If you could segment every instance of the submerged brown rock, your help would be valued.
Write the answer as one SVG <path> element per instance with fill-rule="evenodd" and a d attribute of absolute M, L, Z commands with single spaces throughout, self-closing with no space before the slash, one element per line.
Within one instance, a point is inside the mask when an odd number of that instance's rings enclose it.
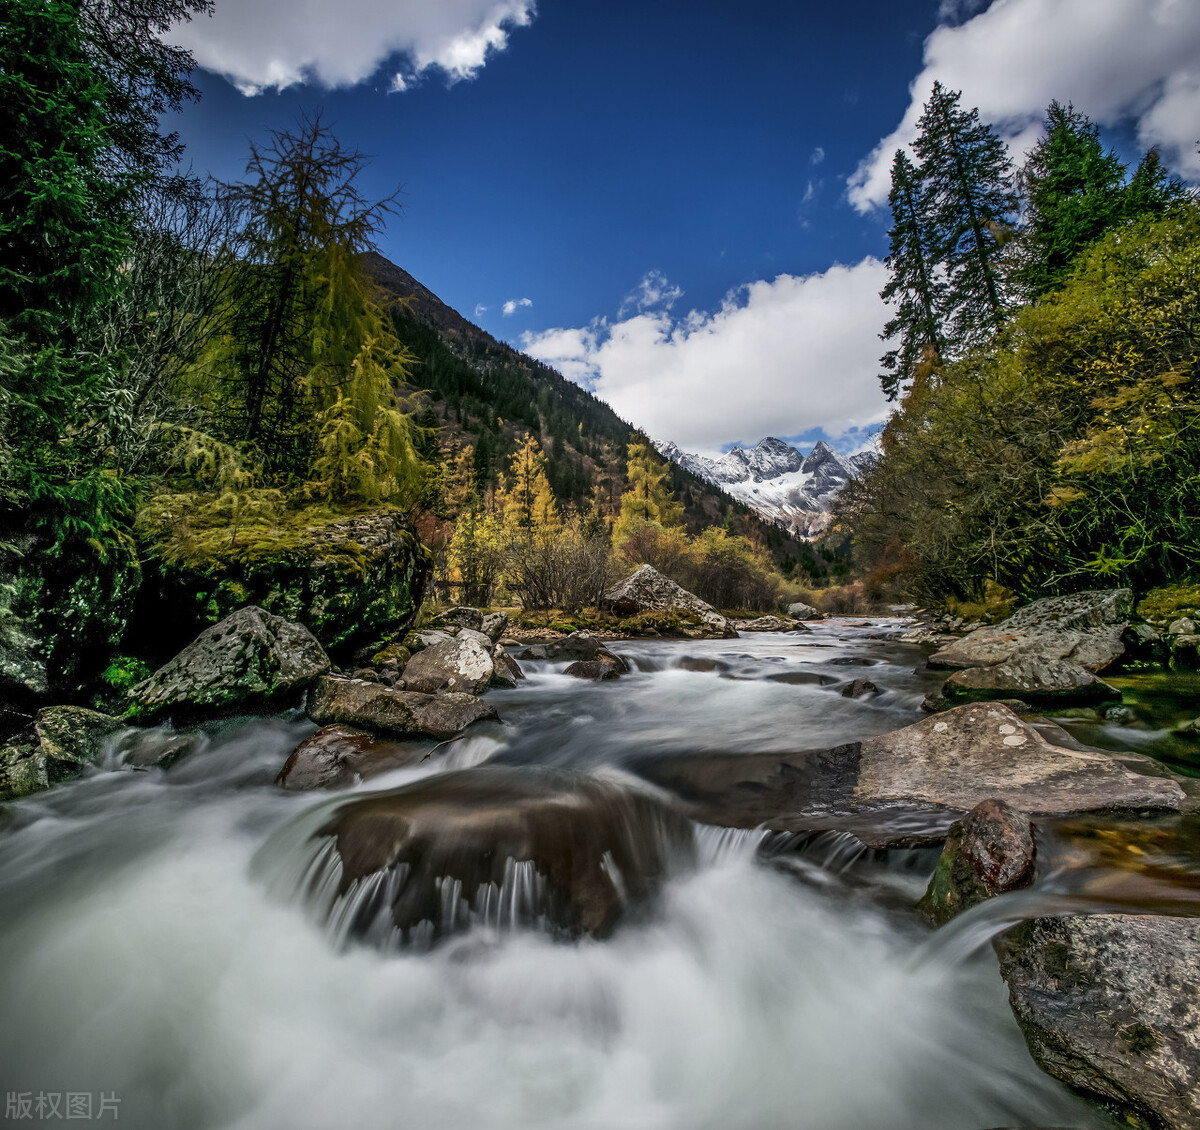
<path fill-rule="evenodd" d="M 381 915 L 406 934 L 422 923 L 437 937 L 477 922 L 508 926 L 544 923 L 569 934 L 607 935 L 627 908 L 653 893 L 676 859 L 690 859 L 694 845 L 691 822 L 649 794 L 578 772 L 527 767 L 486 766 L 438 775 L 403 788 L 346 803 L 316 834 L 333 837 L 342 870 L 341 895 L 374 891 L 354 909 L 360 933 L 377 928 Z"/>

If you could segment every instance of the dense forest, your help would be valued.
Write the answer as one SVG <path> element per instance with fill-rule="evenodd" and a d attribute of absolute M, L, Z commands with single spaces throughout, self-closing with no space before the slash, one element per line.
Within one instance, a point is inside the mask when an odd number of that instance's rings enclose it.
<path fill-rule="evenodd" d="M 1072 106 L 1049 105 L 1043 137 L 1016 169 L 995 130 L 960 105 L 960 95 L 936 85 L 920 122 L 912 157 L 898 151 L 892 169 L 889 281 L 882 295 L 893 304 L 880 384 L 897 406 L 881 436 L 882 459 L 840 500 L 839 523 L 853 538 L 856 561 L 871 595 L 911 595 L 930 602 L 995 600 L 1119 584 L 1141 591 L 1191 577 L 1200 565 L 1200 418 L 1196 387 L 1200 334 L 1200 212 L 1196 198 L 1164 170 L 1153 149 L 1131 170 L 1102 141 L 1086 115 Z"/>
<path fill-rule="evenodd" d="M 812 580 L 829 572 L 825 563 L 679 467 L 669 467 L 603 403 L 555 372 L 497 342 L 449 310 L 441 326 L 391 285 L 375 241 L 398 207 L 396 198 L 368 199 L 359 188 L 365 161 L 316 116 L 250 145 L 243 177 L 226 183 L 184 175 L 183 145 L 159 123 L 199 94 L 189 77 L 193 59 L 159 38 L 177 21 L 208 12 L 208 0 L 156 0 L 132 6 L 97 0 L 14 0 L 0 29 L 0 636 L 0 678 L 9 696 L 130 682 L 160 634 L 196 629 L 251 598 L 291 601 L 296 559 L 337 557 L 347 582 L 361 585 L 363 545 L 315 550 L 351 538 L 362 516 L 396 514 L 416 524 L 440 597 L 572 607 L 586 601 L 649 554 L 726 604 L 771 605 L 790 592 L 784 572 Z M 329 619 L 342 597 L 306 591 L 307 606 Z M 676 547 L 668 556 L 651 546 L 657 531 Z M 642 499 L 637 529 L 627 519 L 631 497 Z M 330 643 L 353 634 L 331 626 Z"/>

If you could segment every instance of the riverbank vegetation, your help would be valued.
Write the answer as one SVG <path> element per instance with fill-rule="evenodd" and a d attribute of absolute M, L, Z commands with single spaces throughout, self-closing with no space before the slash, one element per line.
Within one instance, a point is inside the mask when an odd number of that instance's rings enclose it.
<path fill-rule="evenodd" d="M 837 518 L 851 532 L 865 590 L 877 596 L 979 605 L 1084 588 L 1127 584 L 1142 592 L 1196 575 L 1200 565 L 1200 404 L 1196 395 L 1200 344 L 1200 214 L 1195 197 L 1165 173 L 1152 150 L 1131 170 L 1102 145 L 1095 127 L 1074 107 L 1050 104 L 1045 133 L 1019 170 L 1010 165 L 994 131 L 958 106 L 958 95 L 938 86 L 924 112 L 913 161 L 900 152 L 893 168 L 890 281 L 883 294 L 895 304 L 881 384 L 898 403 L 880 438 L 882 459 L 846 491 Z"/>
<path fill-rule="evenodd" d="M 418 555 L 385 585 L 396 599 L 377 619 L 412 617 L 431 565 L 440 593 L 458 599 L 576 610 L 595 603 L 609 584 L 649 556 L 673 555 L 669 571 L 722 605 L 773 607 L 785 585 L 777 560 L 795 574 L 802 551 L 703 484 L 668 466 L 600 401 L 471 327 L 424 321 L 381 280 L 375 241 L 396 209 L 396 198 L 369 199 L 359 187 L 365 160 L 315 117 L 251 145 L 243 177 L 225 184 L 182 174 L 183 145 L 159 123 L 197 97 L 188 54 L 158 39 L 176 22 L 209 12 L 208 0 L 157 0 L 130 8 L 96 0 L 13 0 L 0 27 L 0 646 L 0 686 L 9 702 L 88 687 L 162 624 L 193 632 L 240 596 L 320 619 L 331 643 L 355 634 L 330 622 L 340 606 L 333 576 L 304 580 L 303 558 L 351 583 L 371 573 L 359 560 L 386 552 Z M 382 514 L 413 523 L 429 548 L 415 547 Z"/>

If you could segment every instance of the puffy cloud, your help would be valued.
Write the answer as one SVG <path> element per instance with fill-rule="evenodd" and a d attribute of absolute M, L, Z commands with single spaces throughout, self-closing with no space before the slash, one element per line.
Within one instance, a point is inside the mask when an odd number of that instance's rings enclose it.
<path fill-rule="evenodd" d="M 527 297 L 523 297 L 518 299 L 511 299 L 504 302 L 502 308 L 503 316 L 508 317 L 513 315 L 519 308 L 532 306 L 532 300 Z"/>
<path fill-rule="evenodd" d="M 248 95 L 269 87 L 282 88 L 301 82 L 315 82 L 327 87 L 348 87 L 372 77 L 385 61 L 401 55 L 405 62 L 392 80 L 390 90 L 402 91 L 429 68 L 439 68 L 451 82 L 473 77 L 484 64 L 490 52 L 504 50 L 510 29 L 527 25 L 535 15 L 532 0 L 341 0 L 217 0 L 213 15 L 177 25 L 173 38 L 192 51 L 201 66 L 223 75 Z"/>
<path fill-rule="evenodd" d="M 825 159 L 826 153 L 823 147 L 817 146 L 812 152 L 809 159 L 811 165 L 816 166 L 822 163 Z"/>
<path fill-rule="evenodd" d="M 962 93 L 965 106 L 979 106 L 983 118 L 997 124 L 1018 157 L 1034 142 L 1045 106 L 1053 99 L 1069 101 L 1103 126 L 1135 120 L 1142 143 L 1158 145 L 1170 164 L 1193 177 L 1200 177 L 1200 161 L 1195 152 L 1200 130 L 1200 5 L 1194 0 L 998 0 L 957 26 L 941 25 L 926 39 L 923 69 L 910 86 L 910 103 L 899 125 L 860 164 L 848 183 L 851 204 L 863 212 L 886 202 L 892 153 L 913 140 L 917 121 L 935 79 Z M 960 2 L 951 6 L 958 12 L 971 10 Z"/>
<path fill-rule="evenodd" d="M 886 268 L 874 257 L 851 266 L 835 265 L 822 273 L 805 276 L 779 275 L 772 281 L 757 281 L 730 293 L 716 311 L 675 316 L 661 307 L 611 321 L 599 319 L 589 326 L 523 335 L 522 348 L 608 401 L 617 412 L 658 438 L 674 440 L 689 450 L 715 450 L 732 441 L 753 443 L 767 435 L 798 435 L 821 427 L 831 438 L 881 421 L 888 413 L 877 383 L 878 333 L 888 314 L 877 294 L 887 279 Z"/>

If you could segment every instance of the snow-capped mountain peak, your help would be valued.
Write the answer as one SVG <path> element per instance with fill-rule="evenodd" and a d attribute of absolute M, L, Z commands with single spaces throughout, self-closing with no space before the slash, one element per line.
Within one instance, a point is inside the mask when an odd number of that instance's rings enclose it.
<path fill-rule="evenodd" d="M 875 457 L 867 451 L 848 457 L 839 456 L 825 441 L 818 441 L 807 456 L 780 439 L 769 436 L 750 449 L 735 446 L 718 458 L 687 453 L 671 442 L 657 444 L 658 451 L 666 458 L 708 482 L 800 538 L 812 539 L 828 525 L 833 500 L 849 480 L 867 468 Z"/>

